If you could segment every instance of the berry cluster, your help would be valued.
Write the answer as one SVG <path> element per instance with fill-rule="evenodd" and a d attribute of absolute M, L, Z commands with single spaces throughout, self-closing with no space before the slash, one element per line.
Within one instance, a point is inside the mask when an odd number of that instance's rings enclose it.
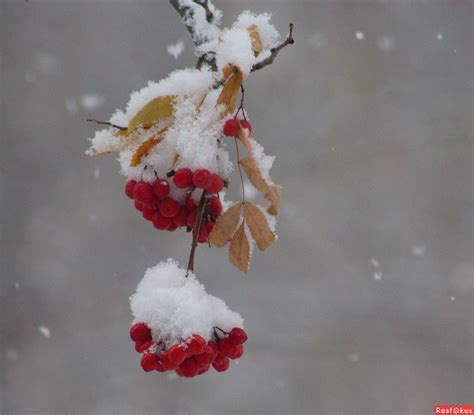
<path fill-rule="evenodd" d="M 156 229 L 161 230 L 174 231 L 179 228 L 186 227 L 189 231 L 193 229 L 197 222 L 198 206 L 190 194 L 197 188 L 205 190 L 212 195 L 208 200 L 208 205 L 200 227 L 198 242 L 203 243 L 208 242 L 208 236 L 212 230 L 215 222 L 222 212 L 222 204 L 217 194 L 224 188 L 224 180 L 219 176 L 210 172 L 206 169 L 199 169 L 193 172 L 187 168 L 181 168 L 175 172 L 172 178 L 175 187 L 183 191 L 184 203 L 169 197 L 171 188 L 168 180 L 158 178 L 153 182 L 129 180 L 126 184 L 125 189 L 126 195 L 135 201 L 135 208 L 140 211 L 145 219 L 151 222 Z"/>
<path fill-rule="evenodd" d="M 149 372 L 153 371 L 164 372 L 174 370 L 179 376 L 190 378 L 206 373 L 212 365 L 217 372 L 225 372 L 229 367 L 230 360 L 238 359 L 244 354 L 243 343 L 248 339 L 244 330 L 238 327 L 233 328 L 229 333 L 215 327 L 215 340 L 207 341 L 199 335 L 194 334 L 180 342 L 167 347 L 164 344 L 164 339 L 159 341 L 153 341 L 151 330 L 145 323 L 135 323 L 130 330 L 130 337 L 135 343 L 135 350 L 142 355 L 140 363 L 144 371 Z"/>

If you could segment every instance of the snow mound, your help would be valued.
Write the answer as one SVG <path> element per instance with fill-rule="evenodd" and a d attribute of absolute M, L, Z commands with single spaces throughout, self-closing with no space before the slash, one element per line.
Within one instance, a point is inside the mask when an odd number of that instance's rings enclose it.
<path fill-rule="evenodd" d="M 243 319 L 239 314 L 230 310 L 223 300 L 207 293 L 204 286 L 199 283 L 195 275 L 191 273 L 186 278 L 186 270 L 180 267 L 176 261 L 169 259 L 168 260 L 148 269 L 137 287 L 136 293 L 132 295 L 130 299 L 131 309 L 134 316 L 133 324 L 141 322 L 145 323 L 150 327 L 154 341 L 160 340 L 169 345 L 176 343 L 194 334 L 198 334 L 208 341 L 212 338 L 215 326 L 227 332 L 236 327 L 243 327 Z"/>

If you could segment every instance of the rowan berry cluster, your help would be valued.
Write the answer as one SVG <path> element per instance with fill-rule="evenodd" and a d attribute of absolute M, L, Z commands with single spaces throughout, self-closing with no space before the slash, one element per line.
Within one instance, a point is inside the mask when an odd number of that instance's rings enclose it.
<path fill-rule="evenodd" d="M 144 371 L 148 372 L 155 371 L 161 372 L 174 371 L 180 376 L 190 378 L 206 373 L 212 367 L 218 372 L 224 372 L 229 368 L 230 360 L 240 359 L 244 352 L 243 344 L 247 339 L 247 335 L 243 329 L 235 327 L 228 333 L 218 328 L 214 328 L 214 339 L 207 341 L 199 335 L 194 334 L 180 342 L 165 347 L 165 339 L 153 339 L 150 328 L 144 323 L 135 323 L 130 330 L 130 337 L 135 343 L 135 350 L 142 355 L 140 363 Z"/>
<path fill-rule="evenodd" d="M 187 168 L 179 168 L 172 176 L 172 181 L 177 190 L 178 198 L 170 197 L 171 186 L 169 180 L 157 178 L 154 182 L 129 180 L 126 184 L 125 189 L 126 195 L 135 201 L 135 208 L 140 211 L 145 219 L 151 222 L 156 229 L 161 230 L 174 231 L 179 228 L 185 227 L 190 231 L 196 226 L 199 207 L 191 195 L 196 188 L 205 190 L 211 196 L 207 201 L 207 208 L 200 224 L 198 242 L 203 243 L 208 242 L 208 236 L 212 230 L 215 222 L 222 212 L 223 206 L 217 194 L 224 188 L 224 180 L 218 175 L 210 172 L 206 169 L 199 169 L 193 172 Z"/>

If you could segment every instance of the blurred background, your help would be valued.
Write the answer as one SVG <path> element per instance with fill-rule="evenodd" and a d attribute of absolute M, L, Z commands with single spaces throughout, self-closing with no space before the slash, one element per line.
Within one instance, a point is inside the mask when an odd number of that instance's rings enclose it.
<path fill-rule="evenodd" d="M 199 248 L 196 273 L 209 292 L 219 296 L 244 317 L 250 338 L 244 358 L 224 374 L 210 373 L 193 381 L 142 372 L 127 333 L 131 319 L 128 300 L 147 267 L 171 256 L 184 263 L 188 255 L 189 239 L 186 233 L 159 234 L 139 216 L 123 193 L 124 181 L 114 157 L 88 158 L 83 154 L 96 128 L 86 118 L 106 119 L 118 108 L 125 108 L 130 92 L 166 76 L 172 69 L 195 65 L 191 40 L 167 0 L 1 0 L 1 160 L 2 188 L 0 356 L 1 395 L 0 414 L 102 414 L 217 415 L 402 414 L 432 414 L 434 404 L 473 404 L 473 177 L 472 173 L 473 91 L 473 2 L 466 0 L 331 0 L 215 0 L 224 15 L 224 24 L 229 26 L 243 9 L 273 13 L 273 22 L 284 36 L 289 22 L 294 22 L 296 44 L 283 50 L 273 65 L 252 75 L 246 83 L 246 102 L 256 137 L 277 158 L 271 176 L 285 188 L 278 229 L 279 241 L 264 254 L 256 253 L 248 276 L 243 276 L 227 263 L 226 250 Z M 182 40 L 185 50 L 176 59 L 166 49 Z"/>

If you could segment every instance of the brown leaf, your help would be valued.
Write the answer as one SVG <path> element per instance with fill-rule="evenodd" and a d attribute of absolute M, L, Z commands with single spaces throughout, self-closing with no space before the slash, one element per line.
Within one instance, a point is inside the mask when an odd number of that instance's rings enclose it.
<path fill-rule="evenodd" d="M 154 99 L 147 104 L 134 116 L 130 122 L 126 133 L 129 134 L 138 127 L 149 128 L 155 124 L 172 116 L 174 111 L 173 103 L 176 97 L 174 96 L 161 96 Z"/>
<path fill-rule="evenodd" d="M 232 237 L 239 223 L 241 215 L 241 209 L 242 203 L 240 202 L 232 206 L 226 211 L 222 215 L 217 221 L 209 237 L 209 241 L 213 246 L 221 247 L 225 245 Z"/>
<path fill-rule="evenodd" d="M 236 107 L 237 99 L 240 88 L 243 81 L 243 75 L 239 68 L 234 66 L 233 68 L 233 72 L 229 75 L 217 100 L 216 106 L 219 105 L 224 104 L 226 108 L 229 113 L 233 113 Z M 226 72 L 224 67 L 224 69 L 224 75 Z"/>
<path fill-rule="evenodd" d="M 263 47 L 261 39 L 257 26 L 254 24 L 246 28 L 249 33 L 254 54 L 255 57 L 259 57 L 257 56 L 263 51 Z"/>
<path fill-rule="evenodd" d="M 273 232 L 269 226 L 267 220 L 264 215 L 258 207 L 251 203 L 246 202 L 244 205 L 244 217 L 252 236 L 256 243 L 258 248 L 262 251 L 266 250 L 275 240 L 275 236 Z"/>
<path fill-rule="evenodd" d="M 250 249 L 249 242 L 246 235 L 244 221 L 240 226 L 233 236 L 229 250 L 229 258 L 230 262 L 242 272 L 247 273 L 249 268 L 250 258 Z"/>
<path fill-rule="evenodd" d="M 248 152 L 251 153 L 253 152 L 253 149 L 251 144 L 249 140 L 245 130 L 240 123 L 239 128 L 240 126 L 239 130 L 238 137 L 240 140 L 244 145 Z"/>
<path fill-rule="evenodd" d="M 281 186 L 269 183 L 263 178 L 261 173 L 253 156 L 240 160 L 240 164 L 243 166 L 247 176 L 249 180 L 255 188 L 263 194 L 266 200 L 270 201 L 270 205 L 267 210 L 270 214 L 276 216 L 278 213 L 280 205 L 281 193 L 282 189 Z"/>
<path fill-rule="evenodd" d="M 130 164 L 131 167 L 135 167 L 139 165 L 142 161 L 142 159 L 146 157 L 149 153 L 153 147 L 160 143 L 163 139 L 163 137 L 158 138 L 154 137 L 152 137 L 142 143 L 133 154 Z"/>

